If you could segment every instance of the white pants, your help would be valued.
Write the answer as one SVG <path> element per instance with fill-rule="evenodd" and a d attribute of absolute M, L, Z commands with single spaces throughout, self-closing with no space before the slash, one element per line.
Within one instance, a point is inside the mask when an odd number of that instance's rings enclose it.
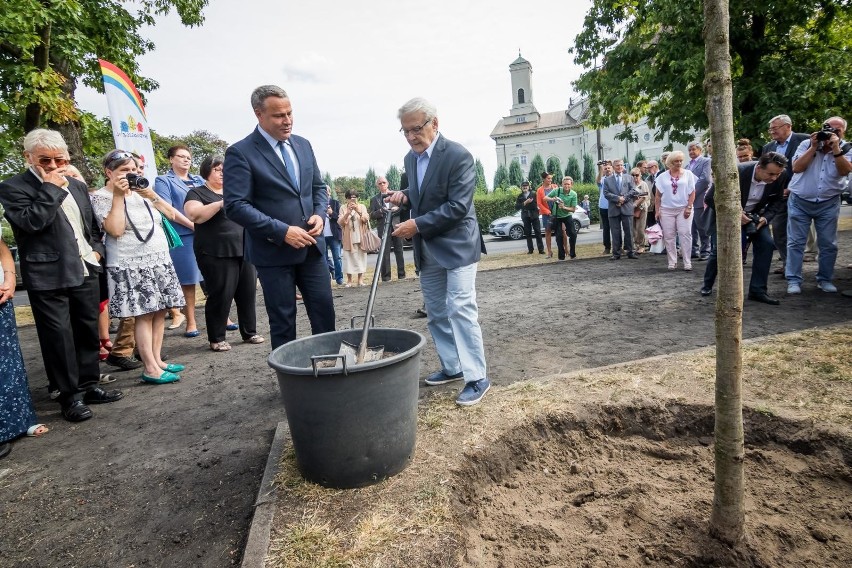
<path fill-rule="evenodd" d="M 669 268 L 674 268 L 677 264 L 677 257 L 676 238 L 679 237 L 680 241 L 680 247 L 683 260 L 684 268 L 691 268 L 692 234 L 691 230 L 692 226 L 692 214 L 688 218 L 684 218 L 684 207 L 678 208 L 669 208 L 661 207 L 660 212 L 660 224 L 662 228 L 668 259 L 668 264 Z"/>

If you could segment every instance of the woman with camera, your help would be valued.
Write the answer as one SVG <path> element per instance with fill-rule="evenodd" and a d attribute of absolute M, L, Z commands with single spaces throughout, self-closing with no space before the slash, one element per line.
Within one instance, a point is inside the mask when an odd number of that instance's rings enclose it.
<path fill-rule="evenodd" d="M 232 302 L 236 303 L 240 333 L 245 343 L 260 344 L 265 339 L 256 333 L 256 297 L 257 275 L 255 267 L 243 258 L 243 228 L 225 217 L 223 206 L 223 155 L 207 156 L 201 163 L 200 172 L 206 184 L 189 190 L 183 207 L 188 217 L 195 225 L 195 237 L 193 241 L 195 257 L 207 287 L 207 301 L 205 305 L 205 320 L 210 349 L 215 352 L 231 351 L 231 346 L 226 340 L 226 323 Z"/>
<path fill-rule="evenodd" d="M 357 202 L 358 196 L 357 191 L 349 189 L 345 192 L 346 203 L 342 205 L 338 221 L 343 233 L 343 264 L 347 280 L 345 287 L 353 287 L 352 277 L 357 274 L 357 286 L 364 286 L 364 274 L 366 270 L 366 263 L 367 253 L 361 246 L 362 238 L 365 232 L 370 230 L 369 219 L 369 214 L 365 206 Z"/>
<path fill-rule="evenodd" d="M 684 155 L 683 151 L 674 151 L 669 154 L 666 160 L 667 170 L 656 178 L 655 216 L 662 228 L 668 259 L 668 270 L 675 270 L 677 265 L 677 254 L 676 241 L 679 236 L 684 268 L 685 271 L 692 271 L 691 255 L 692 247 L 692 213 L 695 196 L 696 176 L 690 171 L 683 167 Z"/>
<path fill-rule="evenodd" d="M 169 254 L 169 246 L 163 228 L 163 217 L 173 221 L 179 213 L 150 188 L 147 180 L 139 175 L 139 164 L 133 154 L 120 150 L 114 150 L 106 155 L 102 163 L 107 181 L 106 186 L 91 194 L 93 209 L 106 234 L 106 266 L 109 290 L 109 310 L 112 317 L 135 317 L 135 340 L 144 368 L 141 378 L 147 383 L 162 384 L 180 380 L 179 372 L 184 369 L 184 365 L 163 363 L 161 350 L 165 325 L 165 309 L 185 306 L 185 300 Z"/>

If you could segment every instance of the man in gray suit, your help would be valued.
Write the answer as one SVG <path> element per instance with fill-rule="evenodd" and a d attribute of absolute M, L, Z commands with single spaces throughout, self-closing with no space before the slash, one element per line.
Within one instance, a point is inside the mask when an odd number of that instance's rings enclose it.
<path fill-rule="evenodd" d="M 612 253 L 611 260 L 620 260 L 622 247 L 622 232 L 623 236 L 623 245 L 629 259 L 637 259 L 632 238 L 634 204 L 629 192 L 635 192 L 636 188 L 630 175 L 625 172 L 623 160 L 613 160 L 613 167 L 614 173 L 604 178 L 603 183 L 603 193 L 609 205 L 608 210 L 609 223 L 612 237 Z"/>
<path fill-rule="evenodd" d="M 775 269 L 775 273 L 783 274 L 786 261 L 787 239 L 787 200 L 789 193 L 787 186 L 792 176 L 792 159 L 800 143 L 809 138 L 808 134 L 798 133 L 793 132 L 791 117 L 783 114 L 773 117 L 769 122 L 768 132 L 772 140 L 762 148 L 761 155 L 765 155 L 770 152 L 776 152 L 785 156 L 787 160 L 786 170 L 787 174 L 783 179 L 784 188 L 783 205 L 777 215 L 773 217 L 771 223 L 773 240 L 781 258 L 781 266 Z M 809 238 L 809 248 L 814 248 L 815 233 L 810 228 L 814 238 Z"/>
<path fill-rule="evenodd" d="M 696 177 L 695 199 L 693 203 L 692 244 L 692 258 L 704 261 L 710 257 L 711 247 L 707 224 L 707 211 L 704 207 L 704 196 L 712 183 L 711 158 L 702 155 L 703 149 L 701 142 L 690 142 L 687 147 L 690 160 L 686 165 L 686 169 L 690 170 Z"/>
<path fill-rule="evenodd" d="M 482 333 L 478 321 L 475 287 L 477 264 L 484 249 L 473 203 L 475 184 L 474 159 L 465 148 L 439 134 L 436 108 L 424 98 L 413 98 L 398 110 L 402 133 L 412 149 L 404 158 L 405 170 L 409 175 L 409 189 L 394 193 L 386 199 L 391 203 L 410 208 L 411 218 L 399 224 L 392 236 L 413 239 L 415 260 L 420 268 L 420 281 L 428 316 L 428 326 L 443 368 L 425 378 L 427 385 L 437 385 L 463 380 L 465 385 L 455 402 L 467 406 L 479 403 L 492 385 L 487 377 Z"/>

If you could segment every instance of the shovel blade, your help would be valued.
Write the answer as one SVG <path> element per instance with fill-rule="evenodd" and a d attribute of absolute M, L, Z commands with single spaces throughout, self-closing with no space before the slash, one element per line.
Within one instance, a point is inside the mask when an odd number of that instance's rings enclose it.
<path fill-rule="evenodd" d="M 363 361 L 352 361 L 359 363 L 377 361 L 382 359 L 384 351 L 384 345 L 368 347 L 367 348 L 364 355 Z M 350 354 L 353 358 L 357 358 L 358 346 L 353 345 L 345 341 L 342 341 L 339 353 L 347 355 L 347 361 Z"/>

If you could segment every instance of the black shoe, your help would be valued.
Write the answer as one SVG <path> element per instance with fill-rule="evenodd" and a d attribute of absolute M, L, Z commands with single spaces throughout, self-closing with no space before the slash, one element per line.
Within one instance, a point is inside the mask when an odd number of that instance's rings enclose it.
<path fill-rule="evenodd" d="M 530 253 L 530 255 L 534 253 L 534 251 L 533 250 L 529 250 L 528 253 L 529 255 Z"/>
<path fill-rule="evenodd" d="M 0 459 L 1 459 L 7 456 L 11 451 L 11 443 L 6 442 L 1 444 L 0 445 Z"/>
<path fill-rule="evenodd" d="M 712 293 L 712 288 L 702 287 L 699 293 L 703 296 L 710 296 Z"/>
<path fill-rule="evenodd" d="M 633 253 L 629 253 L 627 256 L 628 259 L 637 259 L 639 258 L 637 254 Z"/>
<path fill-rule="evenodd" d="M 752 293 L 750 292 L 747 297 L 750 300 L 759 302 L 771 305 L 779 305 L 780 301 L 776 299 L 770 297 L 764 293 Z"/>
<path fill-rule="evenodd" d="M 604 255 L 608 255 L 611 254 L 611 249 L 609 248 L 605 248 L 603 253 Z"/>
<path fill-rule="evenodd" d="M 698 259 L 700 261 L 705 261 L 709 259 L 709 253 L 701 253 Z"/>
<path fill-rule="evenodd" d="M 137 369 L 143 366 L 143 363 L 134 357 L 117 356 L 110 353 L 104 361 L 109 365 L 120 369 L 126 371 Z"/>
<path fill-rule="evenodd" d="M 99 387 L 94 388 L 89 390 L 84 395 L 83 402 L 86 404 L 103 404 L 117 401 L 123 398 L 123 392 L 116 390 L 107 391 Z"/>
<path fill-rule="evenodd" d="M 63 407 L 61 412 L 64 419 L 70 422 L 81 422 L 90 419 L 93 415 L 91 409 L 81 401 L 75 400 L 68 405 Z"/>
<path fill-rule="evenodd" d="M 428 314 L 427 314 L 426 310 L 422 308 L 418 308 L 415 313 L 419 317 L 427 317 Z"/>
<path fill-rule="evenodd" d="M 406 279 L 406 274 L 404 273 L 400 273 L 402 274 L 398 274 L 398 278 L 399 280 L 403 280 Z"/>
<path fill-rule="evenodd" d="M 539 254 L 544 255 L 545 253 L 545 251 L 543 250 L 539 250 L 538 252 Z"/>
<path fill-rule="evenodd" d="M 618 255 L 612 255 L 610 258 L 610 260 L 620 260 L 620 256 Z"/>

